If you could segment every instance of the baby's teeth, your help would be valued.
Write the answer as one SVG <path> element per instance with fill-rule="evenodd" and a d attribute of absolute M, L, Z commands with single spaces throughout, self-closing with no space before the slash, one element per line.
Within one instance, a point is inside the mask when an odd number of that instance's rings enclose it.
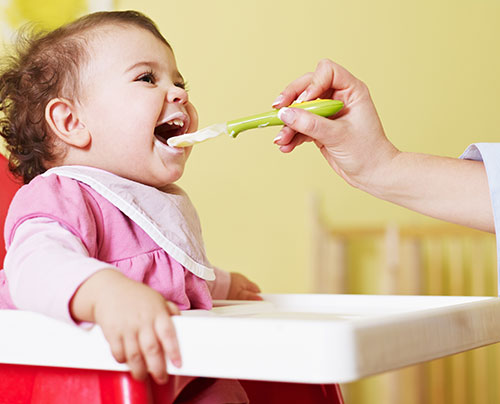
<path fill-rule="evenodd" d="M 184 121 L 183 121 L 179 119 L 174 119 L 174 120 L 167 122 L 167 124 L 172 125 L 174 125 L 182 127 L 184 126 Z"/>

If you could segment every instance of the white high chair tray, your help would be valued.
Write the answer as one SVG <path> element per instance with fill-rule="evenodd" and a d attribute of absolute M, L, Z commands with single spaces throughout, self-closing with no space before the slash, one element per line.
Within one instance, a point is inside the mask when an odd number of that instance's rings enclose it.
<path fill-rule="evenodd" d="M 309 383 L 339 383 L 352 381 L 363 377 L 452 354 L 500 341 L 500 299 L 488 297 L 348 295 L 276 295 L 268 294 L 263 302 L 216 301 L 213 311 L 192 310 L 174 318 L 183 360 L 183 368 L 176 368 L 169 363 L 169 374 Z M 0 310 L 0 363 L 114 370 L 126 370 L 127 366 L 114 361 L 99 326 L 86 330 L 31 312 Z"/>

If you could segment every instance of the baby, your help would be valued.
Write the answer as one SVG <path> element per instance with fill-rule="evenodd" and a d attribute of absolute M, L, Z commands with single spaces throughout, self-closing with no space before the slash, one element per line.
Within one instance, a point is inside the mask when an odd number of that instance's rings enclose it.
<path fill-rule="evenodd" d="M 172 49 L 151 20 L 137 11 L 93 13 L 47 34 L 39 34 L 21 43 L 18 55 L 10 59 L 0 76 L 0 109 L 3 113 L 0 132 L 7 143 L 11 172 L 23 178 L 25 184 L 15 196 L 6 219 L 5 236 L 7 251 L 4 271 L 0 271 L 0 307 L 33 310 L 76 323 L 96 322 L 101 328 L 117 361 L 127 362 L 135 379 L 142 379 L 149 372 L 157 383 L 165 383 L 167 379 L 165 357 L 180 367 L 181 359 L 171 316 L 187 309 L 211 309 L 213 298 L 260 300 L 259 288 L 241 274 L 224 272 L 212 267 L 206 258 L 197 215 L 186 194 L 173 183 L 181 177 L 192 148 L 171 148 L 166 143 L 168 138 L 196 130 L 198 122 L 196 111 L 188 99 L 184 79 L 178 70 Z M 232 401 L 245 395 L 236 389 Z"/>

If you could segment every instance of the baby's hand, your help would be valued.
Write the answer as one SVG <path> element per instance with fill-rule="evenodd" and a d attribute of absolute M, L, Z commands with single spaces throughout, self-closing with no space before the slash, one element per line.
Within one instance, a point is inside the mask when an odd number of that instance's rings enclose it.
<path fill-rule="evenodd" d="M 171 316 L 180 314 L 176 305 L 165 300 L 162 295 L 145 285 L 134 281 L 127 278 L 117 271 L 103 270 L 91 277 L 81 288 L 95 277 L 100 278 L 98 289 L 93 288 L 96 297 L 93 306 L 93 320 L 101 327 L 105 337 L 109 343 L 113 355 L 118 362 L 125 362 L 129 365 L 132 375 L 135 379 L 142 380 L 150 373 L 155 381 L 160 384 L 166 383 L 168 378 L 166 370 L 166 356 L 170 359 L 174 365 L 181 366 L 181 358 L 175 331 Z"/>
<path fill-rule="evenodd" d="M 249 280 L 243 275 L 239 273 L 232 272 L 230 275 L 231 277 L 231 282 L 227 300 L 262 300 L 262 297 L 257 294 L 261 292 L 259 287 L 254 283 Z"/>

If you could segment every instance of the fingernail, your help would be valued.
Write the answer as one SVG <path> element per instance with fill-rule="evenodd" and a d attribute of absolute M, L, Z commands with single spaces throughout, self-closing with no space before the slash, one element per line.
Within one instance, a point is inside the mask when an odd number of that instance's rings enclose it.
<path fill-rule="evenodd" d="M 299 96 L 296 101 L 298 103 L 302 102 L 308 99 L 308 94 L 307 90 L 304 90 Z"/>
<path fill-rule="evenodd" d="M 276 143 L 282 139 L 282 136 L 279 135 L 275 137 L 273 141 L 273 143 Z"/>
<path fill-rule="evenodd" d="M 286 124 L 291 124 L 295 121 L 296 115 L 295 117 L 296 114 L 294 110 L 290 108 L 284 107 L 285 108 L 281 108 L 278 112 L 278 118 Z"/>
<path fill-rule="evenodd" d="M 284 97 L 281 93 L 275 100 L 272 105 L 273 106 L 278 105 L 283 101 Z"/>

